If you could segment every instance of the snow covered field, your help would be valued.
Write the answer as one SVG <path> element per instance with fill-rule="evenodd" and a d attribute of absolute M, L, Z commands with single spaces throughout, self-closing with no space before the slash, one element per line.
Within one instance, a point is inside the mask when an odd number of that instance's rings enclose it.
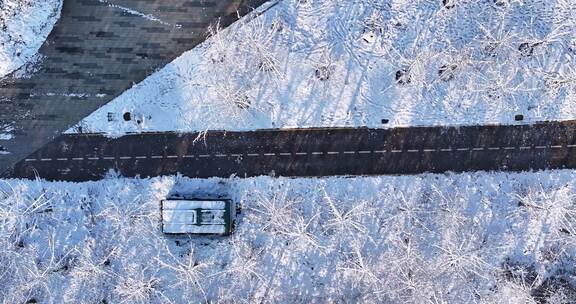
<path fill-rule="evenodd" d="M 81 184 L 0 179 L 0 303 L 152 303 L 227 302 L 264 303 L 576 303 L 576 170 L 562 170 L 531 173 L 474 173 L 435 175 L 300 179 L 262 177 L 246 179 L 192 179 L 181 177 L 132 179 L 114 178 Z M 195 131 L 211 129 L 246 130 L 265 128 L 328 126 L 388 127 L 414 125 L 512 123 L 516 114 L 524 114 L 526 121 L 576 118 L 576 7 L 571 0 L 415 0 L 372 1 L 284 0 L 256 19 L 249 18 L 224 31 L 215 30 L 212 39 L 187 53 L 79 123 L 85 132 L 105 132 L 116 137 L 128 131 Z M 163 236 L 160 232 L 160 202 L 169 192 L 228 193 L 242 208 L 236 232 L 228 238 Z M 31 60 L 58 17 L 61 1 L 0 0 L 0 77 Z"/>
<path fill-rule="evenodd" d="M 0 181 L 0 302 L 19 303 L 34 299 L 41 303 L 181 303 L 208 301 L 258 303 L 533 303 L 573 303 L 576 299 L 576 193 L 576 171 L 550 171 L 534 173 L 484 173 L 382 177 L 295 179 L 263 177 L 247 179 L 214 179 L 202 180 L 174 177 L 147 179 L 111 179 L 81 184 L 10 180 Z M 170 192 L 184 192 L 192 189 L 206 193 L 226 193 L 241 203 L 242 210 L 236 232 L 230 238 L 207 238 L 166 237 L 160 234 L 159 201 Z"/>
<path fill-rule="evenodd" d="M 357 126 L 384 127 L 422 125 L 513 123 L 515 114 L 524 114 L 524 123 L 546 120 L 576 119 L 576 6 L 572 0 L 416 0 L 379 1 L 375 0 L 337 1 L 321 0 L 285 0 L 251 22 L 245 21 L 216 34 L 200 47 L 190 51 L 85 119 L 80 125 L 88 132 L 105 132 L 118 137 L 125 132 L 178 130 L 193 131 L 210 129 L 249 130 L 261 128 L 332 126 Z M 125 121 L 122 115 L 131 112 L 131 121 Z"/>
<path fill-rule="evenodd" d="M 59 18 L 62 5 L 62 0 L 0 0 L 0 78 L 5 76 L 21 67 L 29 62 L 34 62 L 41 59 L 37 52 Z M 24 72 L 21 76 L 25 76 Z"/>

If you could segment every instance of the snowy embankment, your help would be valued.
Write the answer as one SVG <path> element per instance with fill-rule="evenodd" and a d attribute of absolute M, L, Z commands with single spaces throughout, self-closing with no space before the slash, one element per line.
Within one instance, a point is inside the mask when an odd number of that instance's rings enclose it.
<path fill-rule="evenodd" d="M 534 303 L 545 298 L 551 303 L 574 303 L 576 272 L 576 171 L 549 171 L 534 173 L 483 173 L 389 177 L 294 179 L 263 177 L 247 179 L 213 179 L 203 180 L 174 177 L 147 179 L 110 179 L 82 184 L 8 180 L 0 184 L 0 302 L 21 303 L 34 299 L 41 303 L 189 303 L 191 298 L 201 302 L 322 303 L 326 302 L 401 303 Z M 227 193 L 241 204 L 242 210 L 236 232 L 229 238 L 185 237 L 165 237 L 159 231 L 159 201 L 170 192 L 191 190 L 206 193 Z"/>
<path fill-rule="evenodd" d="M 41 59 L 38 51 L 51 31 L 54 25 L 59 18 L 62 5 L 62 0 L 2 0 L 0 3 L 0 78 L 5 76 L 20 68 L 30 62 L 35 62 Z M 25 76 L 26 71 L 22 71 L 22 74 L 17 76 Z"/>
<path fill-rule="evenodd" d="M 263 128 L 346 126 L 392 127 L 396 126 L 513 123 L 517 114 L 524 115 L 524 122 L 576 119 L 576 6 L 569 0 L 488 1 L 484 0 L 414 1 L 309 1 L 285 0 L 250 22 L 241 22 L 221 32 L 216 31 L 210 39 L 199 47 L 188 52 L 85 119 L 80 125 L 88 132 L 104 132 L 118 137 L 127 131 L 199 131 L 208 129 L 249 130 Z M 129 121 L 124 120 L 124 113 L 130 113 Z"/>

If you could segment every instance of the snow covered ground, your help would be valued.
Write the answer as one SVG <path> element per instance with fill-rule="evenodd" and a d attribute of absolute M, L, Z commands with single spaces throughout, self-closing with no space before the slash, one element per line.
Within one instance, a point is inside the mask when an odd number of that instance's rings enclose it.
<path fill-rule="evenodd" d="M 576 170 L 529 173 L 474 173 L 435 175 L 300 179 L 262 177 L 246 179 L 191 179 L 177 176 L 148 179 L 111 178 L 101 181 L 80 184 L 0 179 L 0 303 L 158 303 L 221 302 L 300 303 L 349 302 L 375 303 L 576 303 Z M 356 126 L 387 127 L 413 125 L 511 123 L 515 114 L 523 114 L 527 121 L 576 118 L 576 7 L 571 0 L 415 0 L 372 1 L 284 0 L 255 20 L 248 19 L 220 32 L 198 48 L 190 51 L 81 122 L 84 132 L 105 132 L 116 137 L 128 131 L 194 131 L 210 129 L 247 130 L 266 128 L 325 126 Z M 169 192 L 228 193 L 242 208 L 236 232 L 230 237 L 170 237 L 160 234 L 160 202 Z M 46 1 L 0 0 L 2 22 L 36 18 L 25 10 L 50 4 Z M 19 44 L 11 43 L 0 47 L 1 68 L 15 69 L 38 49 L 13 58 Z M 0 37 L 31 37 L 26 26 L 20 34 L 2 30 Z M 8 10 L 18 3 L 23 10 Z"/>
<path fill-rule="evenodd" d="M 515 114 L 525 115 L 524 123 L 546 120 L 576 119 L 576 6 L 572 0 L 398 0 L 390 1 L 368 0 L 342 1 L 320 0 L 285 0 L 251 22 L 245 21 L 216 34 L 200 47 L 190 51 L 79 123 L 86 132 L 105 132 L 118 137 L 125 132 L 178 130 L 191 131 L 211 129 L 248 130 L 264 128 L 331 126 L 356 126 L 385 127 L 423 125 L 514 123 Z M 131 112 L 131 121 L 124 121 L 123 115 Z"/>
<path fill-rule="evenodd" d="M 62 0 L 0 0 L 0 78 L 5 76 L 21 67 L 29 62 L 34 62 L 40 60 L 40 56 L 37 52 L 51 31 L 54 25 L 59 18 L 62 5 Z"/>
<path fill-rule="evenodd" d="M 40 303 L 187 303 L 191 302 L 298 303 L 517 303 L 575 303 L 576 291 L 576 171 L 549 171 L 534 173 L 479 173 L 385 177 L 294 179 L 265 177 L 197 180 L 180 177 L 145 179 L 110 179 L 82 184 L 11 180 L 0 181 L 0 302 L 21 303 L 34 299 Z M 160 232 L 160 200 L 170 192 L 187 192 L 191 190 L 216 194 L 226 193 L 241 204 L 242 210 L 236 232 L 229 238 L 195 238 L 162 236 Z"/>

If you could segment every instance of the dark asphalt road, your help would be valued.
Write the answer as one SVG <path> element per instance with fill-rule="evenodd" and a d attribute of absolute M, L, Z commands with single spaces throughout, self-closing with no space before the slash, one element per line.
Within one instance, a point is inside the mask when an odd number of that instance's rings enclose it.
<path fill-rule="evenodd" d="M 0 138 L 0 150 L 10 153 L 0 153 L 0 173 L 40 148 L 85 117 L 188 50 L 193 48 L 206 39 L 209 26 L 217 23 L 224 28 L 266 1 L 261 0 L 64 0 L 60 19 L 39 51 L 43 59 L 30 70 L 36 70 L 24 79 L 10 76 L 0 79 L 0 134 L 10 129 L 11 138 Z"/>
<path fill-rule="evenodd" d="M 4 177 L 31 178 L 37 176 L 50 180 L 84 181 L 101 179 L 111 170 L 127 177 L 144 177 L 177 174 L 193 177 L 227 177 L 234 174 L 242 177 L 273 174 L 279 176 L 377 175 L 382 174 L 413 174 L 427 172 L 494 170 L 514 171 L 565 168 L 576 168 L 576 121 L 524 125 L 457 127 L 425 127 L 386 129 L 321 129 L 265 130 L 253 132 L 209 132 L 204 139 L 195 141 L 197 134 L 153 133 L 131 135 L 113 139 L 97 135 L 68 135 L 59 137 L 39 151 L 17 164 L 11 172 L 5 173 Z"/>

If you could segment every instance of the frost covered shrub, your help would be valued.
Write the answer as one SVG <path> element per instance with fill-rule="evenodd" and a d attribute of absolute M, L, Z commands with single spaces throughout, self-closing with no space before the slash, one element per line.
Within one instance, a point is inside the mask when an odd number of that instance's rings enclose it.
<path fill-rule="evenodd" d="M 538 302 L 572 303 L 576 299 L 574 217 L 576 206 L 573 170 L 517 174 L 485 173 L 388 177 L 297 179 L 263 177 L 247 179 L 217 179 L 201 180 L 173 177 L 144 180 L 114 179 L 80 184 L 9 180 L 0 183 L 0 301 L 20 303 L 33 299 L 43 303 L 76 302 L 187 303 L 191 299 L 208 302 L 276 302 L 299 303 L 317 302 L 410 303 L 434 302 L 463 303 Z M 229 237 L 178 237 L 161 235 L 158 203 L 168 192 L 183 188 L 228 194 L 242 206 L 235 233 Z"/>
<path fill-rule="evenodd" d="M 294 125 L 314 125 L 308 119 L 322 115 L 322 124 L 351 125 L 380 125 L 381 117 L 391 117 L 394 124 L 412 124 L 477 123 L 481 121 L 512 122 L 515 112 L 524 113 L 527 118 L 540 120 L 556 113 L 573 113 L 574 87 L 574 55 L 570 52 L 576 32 L 575 7 L 565 0 L 551 1 L 534 0 L 526 1 L 399 1 L 387 2 L 367 0 L 359 1 L 284 1 L 264 22 L 270 24 L 269 29 L 258 25 L 255 30 L 246 24 L 249 33 L 242 32 L 240 37 L 249 37 L 252 30 L 256 33 L 268 32 L 269 40 L 274 46 L 269 53 L 279 64 L 280 81 L 267 83 L 258 90 L 268 103 L 256 103 L 272 112 L 272 121 Z M 282 117 L 282 111 L 287 111 L 286 101 L 306 109 L 292 112 L 290 117 Z M 245 61 L 255 60 L 259 52 L 247 52 L 238 57 Z M 352 104 L 356 115 L 338 113 Z M 271 28 L 282 23 L 282 29 L 279 33 Z M 305 105 L 303 100 L 315 100 L 313 105 Z"/>
<path fill-rule="evenodd" d="M 240 119 L 245 115 L 241 114 L 249 109 L 259 111 L 258 107 L 253 102 L 256 97 L 255 89 L 263 81 L 262 76 L 267 77 L 272 84 L 282 77 L 278 59 L 275 51 L 274 41 L 277 33 L 274 28 L 268 29 L 268 24 L 259 19 L 253 19 L 239 26 L 235 26 L 231 29 L 222 31 L 217 24 L 210 28 L 210 47 L 205 55 L 214 63 L 210 66 L 211 71 L 204 84 L 209 90 L 208 94 L 217 97 L 205 106 L 211 106 L 210 111 L 222 111 L 234 119 Z"/>

